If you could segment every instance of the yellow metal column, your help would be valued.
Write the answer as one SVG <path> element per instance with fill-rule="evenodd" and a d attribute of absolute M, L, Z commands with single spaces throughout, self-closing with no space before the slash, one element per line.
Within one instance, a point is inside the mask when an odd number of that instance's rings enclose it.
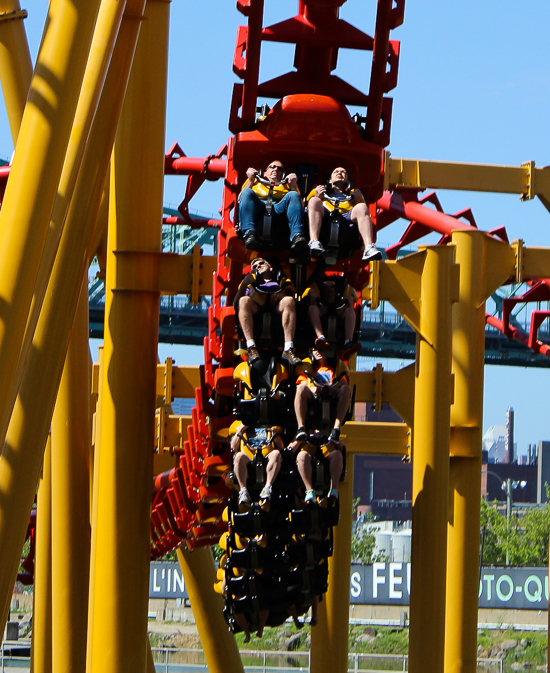
<path fill-rule="evenodd" d="M 459 302 L 453 307 L 452 369 L 455 389 L 454 402 L 451 408 L 450 471 L 450 497 L 447 556 L 447 594 L 445 640 L 445 673 L 474 673 L 477 669 L 477 629 L 479 566 L 479 536 L 480 514 L 484 355 L 485 299 L 483 295 L 486 258 L 483 232 L 456 232 L 451 239 L 456 247 L 456 261 L 460 266 Z"/>
<path fill-rule="evenodd" d="M 161 241 L 168 25 L 169 3 L 155 0 L 148 2 L 118 131 L 111 166 L 110 208 L 106 288 L 105 333 L 100 448 L 97 501 L 97 529 L 93 535 L 94 552 L 90 670 L 94 673 L 134 673 L 147 667 L 147 626 L 151 495 L 152 489 L 159 293 L 131 290 L 134 279 L 120 277 L 120 259 L 126 251 L 160 253 Z M 156 255 L 143 254 L 141 271 L 149 274 Z"/>
<path fill-rule="evenodd" d="M 178 559 L 183 575 L 204 652 L 209 673 L 240 673 L 244 670 L 235 638 L 228 630 L 223 614 L 223 598 L 212 589 L 216 580 L 215 565 L 210 548 L 198 548 L 191 552 L 183 547 L 177 550 Z"/>
<path fill-rule="evenodd" d="M 49 436 L 44 453 L 42 473 L 38 484 L 37 505 L 37 514 L 35 538 L 35 564 L 33 602 L 33 620 L 31 662 L 31 673 L 52 673 L 52 593 L 51 570 L 51 444 Z"/>
<path fill-rule="evenodd" d="M 83 284 L 52 421 L 52 597 L 53 619 L 52 638 L 53 666 L 56 673 L 84 673 L 86 666 L 86 644 L 90 550 L 89 464 L 89 450 L 90 444 L 88 410 L 89 406 L 88 349 L 88 297 L 87 284 Z"/>
<path fill-rule="evenodd" d="M 51 0 L 45 30 L 22 121 L 11 171 L 0 213 L 0 367 L 3 383 L 0 394 L 0 444 L 4 439 L 13 405 L 16 397 L 19 356 L 38 271 L 81 85 L 98 8 L 100 0 Z"/>
<path fill-rule="evenodd" d="M 317 626 L 312 628 L 311 653 L 311 673 L 345 673 L 348 669 L 349 605 L 350 586 L 353 473 L 353 456 L 348 455 L 346 480 L 339 485 L 340 501 L 340 519 L 338 525 L 334 530 L 334 554 L 329 560 L 329 583 L 328 590 L 319 606 L 319 620 Z"/>
<path fill-rule="evenodd" d="M 28 515 L 34 496 L 42 459 L 43 449 L 48 431 L 80 290 L 88 265 L 88 243 L 91 238 L 111 153 L 113 140 L 141 23 L 140 15 L 146 0 L 129 0 L 125 17 L 122 23 L 99 107 L 95 117 L 82 167 L 41 312 L 20 390 L 10 421 L 7 437 L 0 460 L 0 492 L 3 509 L 0 513 L 0 548 L 3 552 L 0 567 L 0 628 L 4 623 L 26 529 Z M 37 406 L 36 399 L 41 399 L 41 404 Z M 3 511 L 8 512 L 10 516 L 3 516 Z"/>
<path fill-rule="evenodd" d="M 452 246 L 426 247 L 426 256 L 421 279 L 420 320 L 420 333 L 417 340 L 417 365 L 415 395 L 413 451 L 413 500 L 410 619 L 409 672 L 414 673 L 438 673 L 443 671 L 444 662 L 447 518 L 448 502 L 451 375 L 451 336 L 452 290 L 451 273 L 454 251 Z"/>
<path fill-rule="evenodd" d="M 16 143 L 32 76 L 32 64 L 23 22 L 26 12 L 21 11 L 19 0 L 0 0 L 0 78 L 14 145 Z"/>

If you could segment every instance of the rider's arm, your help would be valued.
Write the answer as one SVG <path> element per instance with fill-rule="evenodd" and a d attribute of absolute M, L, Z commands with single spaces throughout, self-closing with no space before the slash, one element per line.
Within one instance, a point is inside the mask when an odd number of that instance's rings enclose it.
<path fill-rule="evenodd" d="M 314 194 L 310 192 L 309 198 L 314 195 L 318 198 L 322 198 L 323 194 L 327 193 L 326 192 L 326 186 L 324 185 L 317 185 L 314 190 Z"/>
<path fill-rule="evenodd" d="M 286 176 L 287 185 L 288 183 L 289 190 L 294 191 L 298 191 L 297 188 L 297 176 L 295 173 L 291 173 Z"/>
<path fill-rule="evenodd" d="M 252 187 L 256 180 L 256 176 L 258 172 L 255 168 L 249 167 L 246 172 L 247 178 L 241 189 L 241 191 L 244 189 Z"/>
<path fill-rule="evenodd" d="M 242 437 L 242 433 L 246 430 L 246 426 L 243 424 L 241 424 L 236 433 L 232 437 L 230 443 L 231 449 L 233 453 L 237 453 L 240 449 L 240 445 Z"/>
<path fill-rule="evenodd" d="M 365 203 L 365 200 L 363 196 L 361 191 L 358 189 L 354 189 L 352 193 L 352 196 L 353 204 L 356 205 L 360 203 Z"/>
<path fill-rule="evenodd" d="M 251 285 L 254 280 L 252 274 L 248 273 L 244 278 L 239 286 L 237 293 L 233 302 L 233 306 L 236 314 L 237 314 L 238 310 L 239 301 L 241 297 L 245 296 L 247 288 Z"/>

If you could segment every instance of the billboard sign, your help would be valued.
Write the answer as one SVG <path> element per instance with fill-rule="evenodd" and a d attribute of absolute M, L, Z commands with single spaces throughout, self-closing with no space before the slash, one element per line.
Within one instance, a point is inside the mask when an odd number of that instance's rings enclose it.
<path fill-rule="evenodd" d="M 525 609 L 548 610 L 548 570 L 544 568 L 488 568 L 483 568 L 479 589 L 479 607 L 495 609 Z M 352 564 L 350 578 L 350 603 L 357 605 L 409 605 L 411 577 L 411 563 L 381 562 L 368 565 Z M 149 597 L 165 599 L 170 598 L 188 598 L 184 579 L 178 563 L 172 562 L 154 562 L 150 568 Z"/>

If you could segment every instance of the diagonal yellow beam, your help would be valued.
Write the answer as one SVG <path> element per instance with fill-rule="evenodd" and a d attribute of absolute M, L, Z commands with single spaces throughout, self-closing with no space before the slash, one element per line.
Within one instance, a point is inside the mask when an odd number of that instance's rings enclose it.
<path fill-rule="evenodd" d="M 0 0 L 0 78 L 13 140 L 15 146 L 19 131 L 20 125 L 32 75 L 32 64 L 23 22 L 27 14 L 26 10 L 21 10 L 19 0 Z"/>

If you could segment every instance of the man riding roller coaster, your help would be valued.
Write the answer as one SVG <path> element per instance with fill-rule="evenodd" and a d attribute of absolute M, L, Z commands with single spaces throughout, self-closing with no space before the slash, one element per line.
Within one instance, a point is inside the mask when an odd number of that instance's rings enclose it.
<path fill-rule="evenodd" d="M 274 223 L 278 231 L 273 232 L 280 239 L 279 231 L 288 225 L 291 243 L 290 253 L 299 253 L 305 251 L 307 246 L 303 222 L 303 209 L 302 200 L 297 187 L 297 177 L 295 173 L 291 173 L 284 178 L 284 167 L 280 161 L 276 160 L 270 163 L 265 170 L 263 177 L 272 183 L 272 188 L 260 182 L 258 169 L 248 168 L 246 173 L 247 179 L 243 186 L 239 199 L 239 219 L 245 247 L 252 250 L 257 250 L 261 248 L 262 220 L 268 208 L 272 208 Z"/>
<path fill-rule="evenodd" d="M 335 207 L 330 201 L 323 198 L 325 195 L 337 198 L 340 212 L 340 224 L 350 227 L 356 224 L 364 245 L 362 260 L 366 262 L 382 259 L 382 254 L 377 249 L 373 241 L 373 227 L 366 203 L 359 189 L 351 189 L 347 172 L 342 166 L 333 170 L 327 185 L 319 185 L 308 194 L 307 207 L 310 240 L 309 245 L 310 252 L 313 257 L 320 257 L 325 253 L 325 249 L 320 240 L 321 231 L 329 227 L 331 214 Z"/>
<path fill-rule="evenodd" d="M 284 336 L 284 347 L 282 358 L 292 365 L 300 364 L 301 360 L 296 355 L 294 349 L 294 336 L 296 324 L 295 290 L 290 280 L 281 274 L 281 278 L 277 279 L 273 266 L 264 259 L 258 257 L 251 262 L 251 272 L 245 276 L 239 287 L 234 302 L 234 306 L 246 343 L 248 364 L 252 365 L 260 359 L 254 336 L 253 316 L 259 312 L 261 307 L 267 303 L 271 305 L 273 312 L 281 317 Z"/>

